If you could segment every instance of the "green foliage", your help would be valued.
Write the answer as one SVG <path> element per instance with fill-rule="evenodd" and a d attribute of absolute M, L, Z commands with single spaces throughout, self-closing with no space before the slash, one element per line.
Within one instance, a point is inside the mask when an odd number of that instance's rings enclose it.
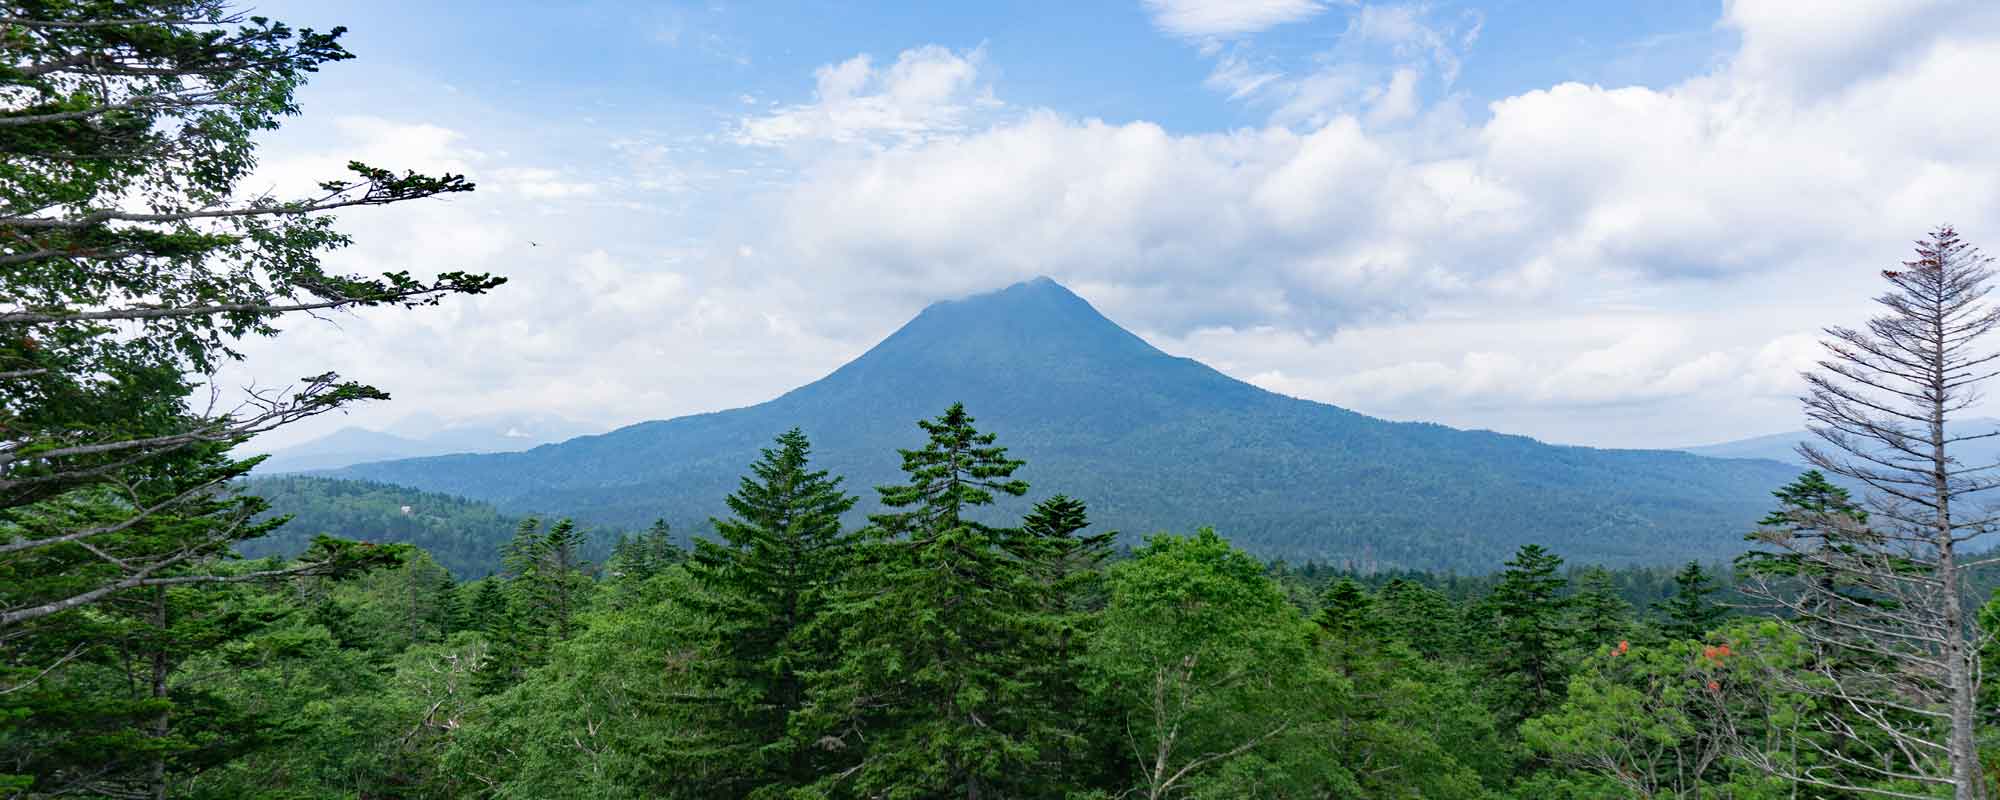
<path fill-rule="evenodd" d="M 218 414 L 189 400 L 247 337 L 272 335 L 284 315 L 310 310 L 431 304 L 444 295 L 483 292 L 502 283 L 491 276 L 451 272 L 426 281 L 398 272 L 370 276 L 329 273 L 320 259 L 348 243 L 327 212 L 469 191 L 463 176 L 430 177 L 350 163 L 350 176 L 322 184 L 314 197 L 286 200 L 241 185 L 256 167 L 256 139 L 296 111 L 293 93 L 321 65 L 346 59 L 338 29 L 322 33 L 236 12 L 216 0 L 33 0 L 9 4 L 0 32 L 0 277 L 7 305 L 0 318 L 0 610 L 0 788 L 33 796 L 159 797 L 197 793 L 204 776 L 286 734 L 253 698 L 216 691 L 214 655 L 241 649 L 294 616 L 279 592 L 307 578 L 345 578 L 397 562 L 405 549 L 315 537 L 296 541 L 298 560 L 249 564 L 234 561 L 236 545 L 270 532 L 282 520 L 258 518 L 266 504 L 225 490 L 255 463 L 233 461 L 228 451 L 257 433 L 386 393 L 328 372 L 301 378 L 290 391 L 257 391 L 233 410 Z"/>
<path fill-rule="evenodd" d="M 461 578 L 477 577 L 500 571 L 498 544 L 507 540 L 521 519 L 501 514 L 487 503 L 377 483 L 288 475 L 246 479 L 240 484 L 244 493 L 263 498 L 270 505 L 269 516 L 289 518 L 288 522 L 269 535 L 243 543 L 240 550 L 249 557 L 293 557 L 304 551 L 312 536 L 321 534 L 364 541 L 406 543 L 424 549 L 437 563 Z"/>
<path fill-rule="evenodd" d="M 1698 639 L 1721 623 L 1728 615 L 1728 609 L 1716 604 L 1711 597 L 1716 591 L 1712 581 L 1698 562 L 1689 562 L 1675 577 L 1676 591 L 1673 596 L 1655 607 L 1666 617 L 1660 631 L 1671 637 L 1681 639 Z"/>
<path fill-rule="evenodd" d="M 1582 571 L 1575 579 L 1575 591 L 1570 600 L 1577 642 L 1586 652 L 1610 645 L 1627 638 L 1631 631 L 1631 606 L 1616 593 L 1611 574 L 1599 566 Z"/>
<path fill-rule="evenodd" d="M 1269 784 L 1274 793 L 1337 789 L 1353 794 L 1352 778 L 1325 768 L 1294 772 L 1313 760 L 1300 751 L 1323 750 L 1314 727 L 1335 695 L 1346 690 L 1314 659 L 1312 627 L 1293 609 L 1255 561 L 1206 528 L 1192 537 L 1158 536 L 1110 573 L 1111 597 L 1086 659 L 1090 689 L 1103 698 L 1131 739 L 1125 789 L 1146 797 L 1215 795 L 1239 780 Z"/>
<path fill-rule="evenodd" d="M 1814 702 L 1811 697 L 1779 687 L 1771 676 L 1806 666 L 1808 651 L 1800 639 L 1767 622 L 1713 631 L 1718 646 L 1678 637 L 1655 645 L 1601 647 L 1569 683 L 1561 706 L 1522 725 L 1523 739 L 1554 766 L 1527 783 L 1557 797 L 1778 798 L 1795 796 L 1793 786 L 1772 777 L 1753 758 L 1797 766 L 1802 738 L 1816 736 L 1803 728 L 1803 714 Z M 1763 747 L 1754 757 L 1741 752 L 1746 743 Z"/>
<path fill-rule="evenodd" d="M 815 781 L 828 761 L 819 748 L 790 731 L 791 718 L 806 706 L 806 676 L 833 668 L 839 631 L 821 623 L 836 584 L 854 561 L 857 537 L 841 528 L 841 517 L 856 501 L 841 489 L 840 479 L 809 468 L 810 445 L 804 433 L 794 429 L 776 438 L 727 501 L 735 516 L 713 522 L 721 541 L 698 540 L 685 569 L 701 590 L 685 594 L 680 600 L 700 615 L 716 642 L 709 656 L 694 663 L 695 682 L 705 697 L 700 709 L 710 735 L 684 742 L 673 757 L 716 777 L 706 786 L 714 795 L 775 797 Z"/>
<path fill-rule="evenodd" d="M 1562 592 L 1567 582 L 1557 572 L 1563 560 L 1537 545 L 1524 545 L 1510 561 L 1493 593 L 1480 604 L 1476 611 L 1482 623 L 1490 624 L 1495 635 L 1486 642 L 1488 672 L 1499 695 L 1503 719 L 1513 722 L 1533 716 L 1553 706 L 1561 693 L 1568 669 L 1562 656 L 1569 636 L 1565 626 L 1569 602 Z"/>
<path fill-rule="evenodd" d="M 878 488 L 888 512 L 876 515 L 848 587 L 819 626 L 839 631 L 841 658 L 835 667 L 808 675 L 813 698 L 803 721 L 852 766 L 823 775 L 819 789 L 832 793 L 902 798 L 1020 792 L 1036 778 L 1035 763 L 1064 730 L 1025 667 L 1047 657 L 1051 636 L 1043 614 L 1045 589 L 1007 546 L 1021 535 L 976 521 L 967 512 L 992 503 L 996 493 L 1019 497 L 1028 485 L 1010 476 L 1022 463 L 1008 458 L 993 434 L 978 432 L 962 405 L 955 404 L 935 420 L 919 421 L 929 438 L 923 448 L 901 451 L 909 483 Z"/>
<path fill-rule="evenodd" d="M 512 798 L 709 798 L 720 777 L 739 768 L 731 763 L 688 760 L 681 750 L 699 735 L 699 709 L 690 706 L 690 698 L 701 696 L 694 665 L 721 642 L 712 635 L 701 635 L 709 622 L 676 599 L 701 590 L 680 568 L 671 568 L 647 580 L 647 604 L 629 609 L 606 608 L 584 615 L 579 636 L 555 646 L 546 664 L 529 671 L 521 681 L 470 710 L 438 762 L 442 770 L 468 786 L 460 796 Z"/>

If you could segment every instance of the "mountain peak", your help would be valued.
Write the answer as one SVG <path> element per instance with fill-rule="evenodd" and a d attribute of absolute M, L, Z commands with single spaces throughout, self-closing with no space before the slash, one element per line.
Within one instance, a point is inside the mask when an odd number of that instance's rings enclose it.
<path fill-rule="evenodd" d="M 1102 314 L 1086 300 L 1049 277 L 1041 276 L 999 289 L 932 304 L 862 358 L 921 352 L 985 361 L 997 359 L 1038 361 L 1057 357 L 1090 361 L 1105 358 L 1160 358 L 1166 355 Z"/>
<path fill-rule="evenodd" d="M 973 306 L 986 313 L 1003 310 L 1013 312 L 1040 305 L 1076 310 L 1079 305 L 1093 315 L 1098 314 L 1084 299 L 1050 277 L 1040 276 L 1014 283 L 1003 288 L 972 294 L 961 298 L 934 302 L 925 309 Z"/>

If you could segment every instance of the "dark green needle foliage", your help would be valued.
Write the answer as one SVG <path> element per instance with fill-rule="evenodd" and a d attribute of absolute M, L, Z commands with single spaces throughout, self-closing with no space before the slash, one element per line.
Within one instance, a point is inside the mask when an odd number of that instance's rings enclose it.
<path fill-rule="evenodd" d="M 1718 591 L 1713 581 L 1698 562 L 1690 562 L 1674 577 L 1675 593 L 1655 607 L 1664 617 L 1660 630 L 1669 637 L 1686 640 L 1698 640 L 1707 632 L 1716 628 L 1729 614 L 1729 609 L 1717 603 L 1712 596 Z"/>
<path fill-rule="evenodd" d="M 1631 605 L 1618 595 L 1609 572 L 1601 567 L 1592 567 L 1584 570 L 1576 576 L 1575 591 L 1570 600 L 1578 648 L 1587 652 L 1602 647 L 1615 645 L 1629 636 L 1631 625 Z"/>
<path fill-rule="evenodd" d="M 1500 696 L 1502 717 L 1514 723 L 1550 709 L 1562 695 L 1567 674 L 1563 650 L 1570 633 L 1567 628 L 1568 599 L 1563 594 L 1567 581 L 1558 573 L 1563 560 L 1538 545 L 1524 545 L 1507 564 L 1500 581 L 1479 611 L 1495 634 L 1485 643 L 1488 653 L 1487 667 L 1495 689 Z"/>
<path fill-rule="evenodd" d="M 804 432 L 794 429 L 783 434 L 760 457 L 727 500 L 733 516 L 712 521 L 719 540 L 698 539 L 685 567 L 701 590 L 682 599 L 705 620 L 717 645 L 711 657 L 696 663 L 695 676 L 707 699 L 704 729 L 710 733 L 683 743 L 676 756 L 710 777 L 713 795 L 777 797 L 787 790 L 812 783 L 826 760 L 823 751 L 789 732 L 790 720 L 806 703 L 805 675 L 832 667 L 838 650 L 837 627 L 819 624 L 837 584 L 852 563 L 858 536 L 842 529 L 841 518 L 857 501 L 841 489 L 841 479 L 810 468 L 810 444 Z"/>
<path fill-rule="evenodd" d="M 1000 496 L 1023 496 L 1028 484 L 1011 476 L 1023 463 L 1009 458 L 992 433 L 981 433 L 960 403 L 933 420 L 919 421 L 929 440 L 919 449 L 901 451 L 908 483 L 878 489 L 888 512 L 874 516 L 861 562 L 830 621 L 840 629 L 842 658 L 834 668 L 813 675 L 814 703 L 809 717 L 825 748 L 840 753 L 848 766 L 826 774 L 819 788 L 843 795 L 898 798 L 1033 795 L 1043 755 L 1065 735 L 1030 667 L 1049 656 L 1051 637 L 1045 614 L 1047 591 L 1026 562 L 1008 549 L 1022 534 L 980 521 L 974 514 Z"/>

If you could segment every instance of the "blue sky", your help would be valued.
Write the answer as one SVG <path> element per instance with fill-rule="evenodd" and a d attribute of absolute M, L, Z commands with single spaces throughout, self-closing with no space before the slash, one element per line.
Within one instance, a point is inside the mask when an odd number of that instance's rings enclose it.
<path fill-rule="evenodd" d="M 536 114 L 567 111 L 670 124 L 738 113 L 742 95 L 789 103 L 809 101 L 812 87 L 798 80 L 818 67 L 864 53 L 892 55 L 921 42 L 963 51 L 982 47 L 1012 103 L 1122 122 L 1146 120 L 1180 133 L 1262 124 L 1260 109 L 1201 86 L 1214 61 L 1198 53 L 1198 38 L 1166 33 L 1145 3 L 894 4 L 886 3 L 577 3 L 553 12 L 545 3 L 398 2 L 346 0 L 338 4 L 287 2 L 259 4 L 257 10 L 302 25 L 349 26 L 349 47 L 363 58 L 329 72 L 314 92 L 335 88 L 393 107 L 424 107 L 431 98 L 389 89 L 411 78 L 446 83 L 473 96 Z M 1424 3 L 1421 17 L 1442 26 L 1478 29 L 1473 46 L 1459 47 L 1463 68 L 1450 87 L 1433 80 L 1423 91 L 1432 97 L 1459 93 L 1474 110 L 1495 99 L 1561 82 L 1666 85 L 1708 67 L 1733 34 L 1717 26 L 1721 3 L 1696 0 L 1636 0 L 1611 13 L 1602 3 L 1501 1 Z M 1270 70 L 1302 69 L 1323 53 L 1386 66 L 1396 60 L 1380 46 L 1344 44 L 1358 7 L 1329 3 L 1295 23 L 1218 37 Z"/>
<path fill-rule="evenodd" d="M 482 190 L 445 202 L 347 215 L 358 244 L 335 258 L 351 268 L 487 269 L 514 277 L 503 292 L 423 313 L 360 313 L 259 344 L 236 380 L 278 381 L 306 361 L 379 382 L 397 401 L 298 428 L 291 441 L 347 423 L 381 427 L 409 414 L 552 413 L 604 427 L 758 402 L 829 372 L 931 302 L 1050 274 L 1153 343 L 1272 389 L 1377 414 L 1613 447 L 1693 444 L 1798 427 L 1796 373 L 1814 360 L 1816 330 L 1865 318 L 1874 274 L 1938 221 L 2000 249 L 2000 99 L 1970 88 L 2000 77 L 2000 7 L 1971 0 L 1774 0 L 1589 2 L 1217 0 L 994 4 L 284 2 L 255 9 L 300 26 L 346 25 L 357 60 L 331 66 L 301 93 L 302 115 L 268 140 L 262 179 L 277 188 L 310 185 L 353 156 L 387 167 L 467 172 Z"/>

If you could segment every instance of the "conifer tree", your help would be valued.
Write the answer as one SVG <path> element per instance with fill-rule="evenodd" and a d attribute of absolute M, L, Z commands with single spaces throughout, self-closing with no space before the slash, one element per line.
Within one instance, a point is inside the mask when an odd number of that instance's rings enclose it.
<path fill-rule="evenodd" d="M 531 606 L 557 640 L 567 640 L 575 631 L 577 615 L 583 610 L 586 594 L 591 585 L 587 574 L 588 566 L 582 559 L 583 535 L 570 519 L 562 519 L 552 526 L 543 537 L 534 569 L 524 576 L 523 588 Z"/>
<path fill-rule="evenodd" d="M 1379 634 L 1383 627 L 1383 620 L 1378 616 L 1375 599 L 1367 590 L 1350 578 L 1343 578 L 1329 585 L 1321 594 L 1321 610 L 1318 621 L 1321 627 L 1338 638 L 1351 639 Z"/>
<path fill-rule="evenodd" d="M 496 576 L 490 576 L 479 581 L 479 586 L 468 605 L 468 629 L 477 630 L 490 635 L 495 634 L 504 621 L 506 612 L 506 598 L 503 587 L 503 579 Z"/>
<path fill-rule="evenodd" d="M 1418 653 L 1433 659 L 1462 654 L 1464 622 L 1462 610 L 1442 593 L 1413 581 L 1397 578 L 1384 585 L 1377 597 L 1387 629 L 1410 644 Z"/>
<path fill-rule="evenodd" d="M 1675 593 L 1655 606 L 1666 617 L 1661 627 L 1663 633 L 1675 639 L 1700 640 L 1728 615 L 1728 609 L 1715 603 L 1711 597 L 1717 590 L 1712 581 L 1697 561 L 1691 561 L 1674 577 Z"/>
<path fill-rule="evenodd" d="M 518 525 L 514 536 L 502 550 L 505 575 L 505 613 L 491 625 L 492 656 L 476 680 L 482 691 L 497 691 L 518 681 L 526 670 L 545 661 L 553 642 L 569 638 L 574 632 L 576 615 L 582 611 L 591 583 L 580 555 L 583 537 L 571 520 L 563 519 L 541 532 L 541 520 L 529 517 Z"/>
<path fill-rule="evenodd" d="M 1063 732 L 1048 753 L 1055 764 L 1047 768 L 1054 779 L 1077 782 L 1104 770 L 1110 762 L 1089 751 L 1088 743 L 1092 731 L 1092 710 L 1087 703 L 1087 694 L 1079 681 L 1081 671 L 1078 661 L 1085 651 L 1095 618 L 1107 600 L 1102 567 L 1118 534 L 1115 530 L 1083 535 L 1090 523 L 1085 503 L 1060 493 L 1036 504 L 1025 518 L 1011 549 L 1022 560 L 1044 593 L 1041 613 L 1053 639 L 1044 658 L 1032 662 L 1032 678 L 1039 686 L 1038 693 L 1058 711 L 1057 723 Z"/>
<path fill-rule="evenodd" d="M 1567 582 L 1558 572 L 1563 560 L 1536 544 L 1523 545 L 1509 562 L 1497 586 L 1484 602 L 1483 614 L 1493 621 L 1495 635 L 1488 647 L 1488 674 L 1502 695 L 1501 717 L 1514 723 L 1553 708 L 1562 695 L 1566 673 L 1561 654 L 1567 634 L 1564 624 L 1568 603 L 1562 592 Z"/>
<path fill-rule="evenodd" d="M 1631 605 L 1617 594 L 1610 573 L 1602 567 L 1591 567 L 1578 574 L 1576 590 L 1570 602 L 1575 618 L 1574 628 L 1580 647 L 1587 652 L 1603 646 L 1614 645 L 1629 634 Z"/>
<path fill-rule="evenodd" d="M 703 689 L 715 699 L 706 736 L 683 745 L 678 756 L 705 763 L 720 776 L 707 790 L 717 795 L 775 797 L 814 780 L 819 752 L 787 731 L 790 720 L 806 703 L 804 674 L 831 666 L 837 647 L 831 627 L 817 626 L 832 589 L 851 565 L 857 536 L 842 530 L 841 518 L 858 500 L 841 489 L 841 478 L 810 469 L 810 442 L 800 430 L 793 429 L 777 437 L 775 447 L 766 448 L 726 501 L 733 516 L 711 522 L 721 541 L 698 539 L 685 567 L 704 591 L 683 600 L 702 613 L 717 644 L 715 652 L 697 668 Z M 634 560 L 651 564 L 659 556 L 640 554 Z M 664 525 L 655 539 L 664 540 Z"/>
<path fill-rule="evenodd" d="M 824 777 L 820 790 L 869 797 L 986 797 L 1046 794 L 1050 787 L 1033 787 L 1037 763 L 1062 734 L 1027 667 L 1047 655 L 1047 629 L 1042 613 L 1046 592 L 1024 562 L 1006 549 L 1020 534 L 981 523 L 970 512 L 993 503 L 996 494 L 1022 496 L 1028 484 L 1011 476 L 1023 463 L 1009 458 L 992 433 L 980 433 L 960 403 L 936 419 L 918 422 L 930 439 L 921 449 L 901 451 L 908 484 L 878 488 L 888 512 L 871 517 L 870 539 L 852 591 L 844 595 L 834 618 L 842 628 L 842 661 L 833 669 L 816 675 L 810 719 L 825 735 L 824 746 L 846 750 L 852 766 Z"/>
<path fill-rule="evenodd" d="M 669 525 L 663 520 L 656 520 L 647 530 L 636 536 L 621 534 L 614 547 L 608 570 L 610 575 L 621 581 L 633 583 L 641 583 L 673 565 L 678 564 L 686 559 L 687 553 L 673 543 Z"/>
<path fill-rule="evenodd" d="M 457 582 L 449 572 L 441 570 L 435 577 L 434 590 L 435 595 L 434 606 L 436 610 L 433 622 L 437 627 L 440 639 L 447 639 L 454 633 L 468 629 L 470 625 L 470 609 L 466 598 L 461 595 Z"/>
<path fill-rule="evenodd" d="M 1090 525 L 1086 505 L 1080 500 L 1059 494 L 1037 504 L 1024 519 L 1012 549 L 1026 562 L 1036 578 L 1049 590 L 1053 610 L 1076 613 L 1103 598 L 1094 597 L 1098 590 L 1093 584 L 1118 535 L 1115 530 L 1088 535 L 1078 535 Z"/>

